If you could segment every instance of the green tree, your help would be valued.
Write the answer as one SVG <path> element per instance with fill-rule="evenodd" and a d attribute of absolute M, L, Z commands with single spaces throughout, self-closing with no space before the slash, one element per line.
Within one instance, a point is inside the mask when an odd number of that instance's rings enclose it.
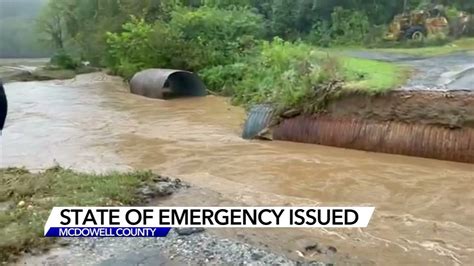
<path fill-rule="evenodd" d="M 132 21 L 124 24 L 122 33 L 115 33 L 107 32 L 107 40 L 110 66 L 119 74 L 127 78 L 129 78 L 137 71 L 152 64 L 149 60 L 152 50 L 149 36 L 153 30 L 151 25 L 147 24 L 143 19 L 138 19 L 132 16 Z"/>
<path fill-rule="evenodd" d="M 67 15 L 65 13 L 66 9 L 65 5 L 67 1 L 56 0 L 58 1 L 49 1 L 47 6 L 43 10 L 38 19 L 38 26 L 41 32 L 46 33 L 47 37 L 46 41 L 48 41 L 54 48 L 59 49 L 63 49 L 66 36 L 66 19 Z"/>
<path fill-rule="evenodd" d="M 220 9 L 209 7 L 202 7 L 197 9 L 180 8 L 171 13 L 170 23 L 158 20 L 153 25 L 142 19 L 133 18 L 131 22 L 124 24 L 122 31 L 118 33 L 108 32 L 107 41 L 109 54 L 108 65 L 118 73 L 128 77 L 130 73 L 146 67 L 177 68 L 198 71 L 208 67 L 234 63 L 256 45 L 256 40 L 263 35 L 262 17 L 245 8 Z"/>

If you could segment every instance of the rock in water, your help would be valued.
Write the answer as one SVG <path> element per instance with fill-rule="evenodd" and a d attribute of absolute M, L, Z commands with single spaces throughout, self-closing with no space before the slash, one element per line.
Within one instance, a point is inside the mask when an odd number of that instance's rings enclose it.
<path fill-rule="evenodd" d="M 174 193 L 177 189 L 173 183 L 171 182 L 160 182 L 153 185 L 152 189 L 154 192 L 155 196 L 160 196 L 158 197 L 164 196 L 168 196 Z"/>

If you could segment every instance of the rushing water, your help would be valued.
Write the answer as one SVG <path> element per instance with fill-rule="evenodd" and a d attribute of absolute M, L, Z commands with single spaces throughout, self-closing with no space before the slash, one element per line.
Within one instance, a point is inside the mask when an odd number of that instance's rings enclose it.
<path fill-rule="evenodd" d="M 12 83 L 6 85 L 6 92 L 9 99 L 10 111 L 2 140 L 2 166 L 23 166 L 39 170 L 57 163 L 84 171 L 97 171 L 139 169 L 152 169 L 164 174 L 181 178 L 205 189 L 219 193 L 226 199 L 245 205 L 273 205 L 376 206 L 376 212 L 367 229 L 312 230 L 304 231 L 307 238 L 337 247 L 338 253 L 350 255 L 366 263 L 393 264 L 468 264 L 474 260 L 474 165 L 382 154 L 371 153 L 296 143 L 244 141 L 239 137 L 245 116 L 243 109 L 229 105 L 226 98 L 210 97 L 166 101 L 150 99 L 130 94 L 121 80 L 101 74 L 79 75 L 75 80 L 42 82 Z M 273 244 L 284 250 L 298 240 L 291 230 L 271 230 Z M 197 195 L 193 203 L 202 200 Z"/>

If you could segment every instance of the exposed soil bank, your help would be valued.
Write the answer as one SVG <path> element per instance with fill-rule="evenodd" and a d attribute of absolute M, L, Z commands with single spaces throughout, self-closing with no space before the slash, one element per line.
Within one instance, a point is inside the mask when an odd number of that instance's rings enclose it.
<path fill-rule="evenodd" d="M 432 125 L 453 128 L 461 128 L 465 127 L 474 128 L 474 92 L 462 91 L 441 92 L 437 91 L 393 91 L 386 94 L 377 96 L 355 95 L 348 96 L 333 102 L 327 108 L 329 117 L 340 118 L 344 118 L 365 119 L 380 122 L 393 121 L 413 124 Z"/>
<path fill-rule="evenodd" d="M 474 163 L 474 92 L 444 92 L 422 91 L 414 92 L 396 91 L 375 97 L 359 95 L 351 95 L 335 101 L 328 106 L 327 113 L 315 115 L 299 115 L 295 117 L 286 119 L 273 128 L 272 139 L 301 142 L 369 151 L 397 154 L 454 161 Z"/>

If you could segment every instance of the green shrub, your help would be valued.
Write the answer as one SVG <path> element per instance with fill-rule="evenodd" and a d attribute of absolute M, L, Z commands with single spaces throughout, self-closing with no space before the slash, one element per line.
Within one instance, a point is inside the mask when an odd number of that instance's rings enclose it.
<path fill-rule="evenodd" d="M 307 40 L 312 44 L 323 47 L 328 47 L 330 46 L 332 41 L 331 36 L 331 30 L 330 25 L 328 21 L 317 21 L 313 26 L 312 30 L 308 35 Z"/>
<path fill-rule="evenodd" d="M 257 43 L 255 36 L 260 37 L 263 33 L 262 18 L 258 15 L 245 8 L 220 9 L 208 7 L 204 7 L 196 9 L 179 8 L 171 13 L 171 20 L 167 23 L 158 20 L 153 25 L 134 17 L 128 22 L 123 25 L 123 31 L 119 33 L 107 33 L 108 56 L 107 65 L 115 73 L 129 79 L 135 72 L 145 68 L 157 67 L 162 68 L 173 68 L 198 71 L 215 66 L 231 64 L 236 62 L 255 47 Z"/>
<path fill-rule="evenodd" d="M 383 39 L 383 38 L 389 28 L 385 25 L 372 25 L 374 26 L 370 26 L 368 31 L 364 39 L 364 43 L 366 47 L 370 48 L 374 47 L 378 47 L 382 46 L 388 42 Z"/>
<path fill-rule="evenodd" d="M 316 50 L 312 47 L 299 42 L 296 43 L 286 42 L 276 37 L 272 42 L 265 42 L 262 44 L 260 54 L 248 60 L 240 73 L 242 74 L 241 78 L 235 82 L 233 102 L 238 104 L 251 105 L 258 103 L 272 103 L 279 110 L 283 110 L 289 108 L 298 108 L 311 106 L 312 110 L 316 110 L 321 107 L 318 100 L 325 97 L 319 97 L 320 89 L 320 85 L 324 84 L 337 77 L 340 72 L 340 67 L 336 59 L 328 57 L 325 53 Z"/>
<path fill-rule="evenodd" d="M 200 76 L 201 76 L 204 82 L 210 90 L 225 96 L 230 96 L 234 95 L 234 89 L 237 84 L 242 81 L 244 74 L 248 67 L 247 63 L 237 63 L 225 65 L 220 65 L 213 67 L 207 68 L 200 72 Z"/>
<path fill-rule="evenodd" d="M 153 51 L 151 47 L 149 35 L 153 30 L 152 26 L 146 23 L 143 19 L 139 19 L 132 17 L 131 21 L 123 25 L 123 31 L 120 33 L 113 33 L 107 32 L 108 58 L 108 65 L 112 70 L 115 73 L 128 79 L 132 77 L 134 73 L 144 68 L 152 65 L 151 59 Z"/>
<path fill-rule="evenodd" d="M 59 67 L 59 68 L 63 69 L 74 70 L 81 64 L 76 60 L 70 55 L 63 50 L 60 50 L 53 55 L 50 60 L 50 64 L 53 66 Z"/>
<path fill-rule="evenodd" d="M 453 21 L 457 20 L 460 11 L 454 6 L 449 6 L 445 11 L 446 16 L 449 21 Z"/>
<path fill-rule="evenodd" d="M 252 3 L 252 1 L 250 0 L 203 0 L 204 4 L 209 7 L 227 8 L 242 7 L 250 7 Z"/>
<path fill-rule="evenodd" d="M 333 40 L 335 44 L 343 45 L 352 44 L 362 44 L 369 30 L 369 26 L 370 24 L 367 15 L 359 11 L 344 9 L 340 7 L 336 7 L 331 15 L 331 33 Z"/>
<path fill-rule="evenodd" d="M 315 23 L 311 31 L 308 35 L 307 40 L 311 43 L 319 46 L 326 47 L 333 45 L 362 45 L 367 39 L 367 35 L 370 33 L 374 34 L 371 30 L 370 24 L 367 15 L 359 11 L 344 9 L 340 7 L 336 7 L 331 14 L 331 18 L 329 21 L 325 20 L 320 20 Z"/>
<path fill-rule="evenodd" d="M 203 7 L 195 10 L 187 9 L 179 9 L 172 13 L 172 18 L 169 24 L 170 29 L 175 32 L 180 32 L 180 39 L 192 46 L 184 50 L 185 54 L 182 54 L 190 63 L 191 70 L 200 70 L 212 66 L 227 64 L 235 62 L 245 51 L 253 47 L 256 43 L 255 38 L 260 38 L 263 34 L 263 20 L 261 16 L 256 14 L 245 8 L 236 7 L 228 9 L 223 9 L 207 7 Z"/>

